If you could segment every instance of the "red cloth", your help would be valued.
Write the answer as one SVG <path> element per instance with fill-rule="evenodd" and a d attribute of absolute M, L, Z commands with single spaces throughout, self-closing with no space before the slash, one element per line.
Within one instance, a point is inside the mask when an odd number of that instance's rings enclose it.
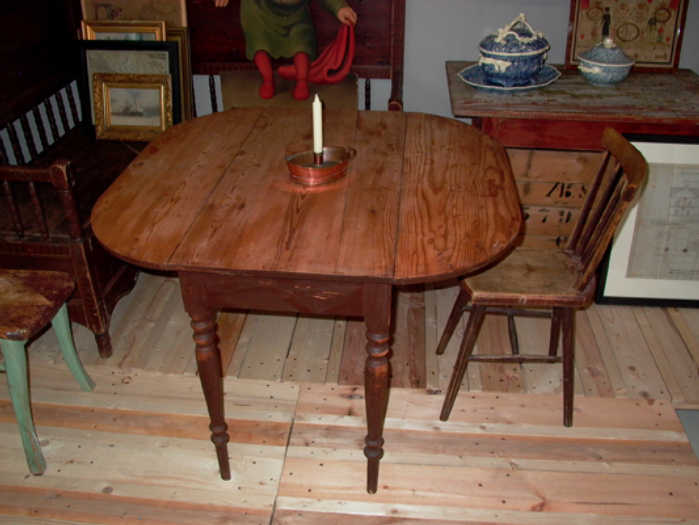
<path fill-rule="evenodd" d="M 320 84 L 333 84 L 341 82 L 348 74 L 352 64 L 355 52 L 355 38 L 353 26 L 342 24 L 334 42 L 324 50 L 322 54 L 311 64 L 309 75 L 309 82 Z M 293 64 L 285 66 L 278 67 L 278 72 L 284 79 L 296 80 L 296 73 L 295 66 Z"/>

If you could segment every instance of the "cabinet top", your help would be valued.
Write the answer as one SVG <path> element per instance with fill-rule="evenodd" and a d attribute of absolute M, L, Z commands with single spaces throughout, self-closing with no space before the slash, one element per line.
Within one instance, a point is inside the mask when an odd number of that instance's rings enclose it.
<path fill-rule="evenodd" d="M 671 73 L 654 73 L 634 72 L 623 82 L 610 86 L 595 86 L 586 81 L 577 70 L 554 66 L 563 74 L 556 82 L 538 89 L 514 93 L 486 92 L 464 83 L 457 73 L 475 62 L 447 61 L 446 69 L 452 112 L 456 117 L 487 118 L 508 118 L 589 121 L 642 122 L 646 124 L 680 124 L 699 125 L 699 76 L 690 70 L 684 69 Z"/>

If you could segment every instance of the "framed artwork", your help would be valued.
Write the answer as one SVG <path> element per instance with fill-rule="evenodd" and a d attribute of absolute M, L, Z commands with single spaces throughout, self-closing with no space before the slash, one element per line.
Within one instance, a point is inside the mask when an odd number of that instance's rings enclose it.
<path fill-rule="evenodd" d="M 78 87 L 82 90 L 81 100 L 82 104 L 83 123 L 89 127 L 95 123 L 93 83 L 94 75 L 98 73 L 141 74 L 148 74 L 171 75 L 171 89 L 173 104 L 173 120 L 176 125 L 181 121 L 181 104 L 178 42 L 169 41 L 158 42 L 106 41 L 80 40 L 78 44 L 81 52 L 81 80 Z"/>
<path fill-rule="evenodd" d="M 151 140 L 173 125 L 171 75 L 128 74 L 96 73 L 93 78 L 93 92 L 95 104 L 96 139 L 147 141 Z"/>
<path fill-rule="evenodd" d="M 619 226 L 610 250 L 601 268 L 596 301 L 601 304 L 651 305 L 662 306 L 699 306 L 699 144 L 644 143 L 634 143 L 649 163 L 649 173 L 645 184 Z"/>
<path fill-rule="evenodd" d="M 147 21 L 135 20 L 131 21 L 113 20 L 82 20 L 81 24 L 82 28 L 82 38 L 85 40 L 116 40 L 139 41 L 164 41 L 166 37 L 165 21 Z"/>
<path fill-rule="evenodd" d="M 634 71 L 675 71 L 678 66 L 687 8 L 689 0 L 658 0 L 628 1 L 620 2 L 616 0 L 571 0 L 571 5 L 566 56 L 566 68 L 576 68 L 579 63 L 577 57 L 599 43 L 608 35 L 630 58 L 635 59 Z"/>
<path fill-rule="evenodd" d="M 191 57 L 191 51 L 189 35 L 189 31 L 187 27 L 171 27 L 166 29 L 166 40 L 176 42 L 178 46 L 179 62 L 180 90 L 181 94 L 181 112 L 182 120 L 188 120 L 194 117 L 194 94 Z"/>
<path fill-rule="evenodd" d="M 164 20 L 168 26 L 177 27 L 183 27 L 187 26 L 186 0 L 81 0 L 83 19 L 90 20 Z"/>

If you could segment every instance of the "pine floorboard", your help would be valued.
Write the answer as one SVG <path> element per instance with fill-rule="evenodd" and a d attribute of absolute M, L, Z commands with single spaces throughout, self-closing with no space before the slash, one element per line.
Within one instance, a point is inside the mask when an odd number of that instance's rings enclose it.
<path fill-rule="evenodd" d="M 563 428 L 560 366 L 470 366 L 449 422 L 437 418 L 464 322 L 442 357 L 433 352 L 456 293 L 454 283 L 401 290 L 397 297 L 391 392 L 384 435 L 386 442 L 377 495 L 365 494 L 363 375 L 364 324 L 358 319 L 264 315 L 257 312 L 222 312 L 219 318 L 220 347 L 226 375 L 226 415 L 230 425 L 233 480 L 224 483 L 219 477 L 195 363 L 188 318 L 182 309 L 178 280 L 172 276 L 142 272 L 135 289 L 118 304 L 112 321 L 113 357 L 100 359 L 91 333 L 73 324 L 77 349 L 98 386 L 93 393 L 83 393 L 70 378 L 50 329 L 29 345 L 33 410 L 48 469 L 40 478 L 28 475 L 3 376 L 0 397 L 0 523 L 17 525 L 206 524 L 338 525 L 479 524 L 699 524 L 699 467 L 674 408 L 699 408 L 699 309 L 594 306 L 577 314 L 575 427 Z M 546 324 L 529 319 L 518 324 L 521 344 L 537 352 L 546 338 Z M 479 344 L 500 350 L 507 338 L 498 323 L 491 323 Z"/>

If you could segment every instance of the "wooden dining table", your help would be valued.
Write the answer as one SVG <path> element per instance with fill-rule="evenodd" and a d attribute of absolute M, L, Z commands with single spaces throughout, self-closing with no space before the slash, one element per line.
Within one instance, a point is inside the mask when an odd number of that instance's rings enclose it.
<path fill-rule="evenodd" d="M 95 204 L 91 224 L 99 241 L 117 257 L 141 267 L 178 272 L 185 308 L 191 319 L 198 369 L 211 422 L 210 427 L 223 480 L 231 477 L 227 446 L 229 435 L 224 413 L 223 379 L 215 333 L 215 313 L 224 308 L 363 317 L 366 328 L 365 378 L 367 489 L 371 494 L 377 491 L 379 462 L 383 454 L 383 424 L 388 396 L 393 291 L 397 285 L 434 282 L 474 272 L 502 256 L 519 232 L 522 216 L 509 161 L 501 144 L 472 127 L 456 120 L 418 113 L 325 110 L 323 120 L 325 145 L 352 148 L 357 151 L 344 178 L 313 187 L 292 182 L 285 157 L 310 149 L 313 137 L 311 107 L 307 110 L 271 108 L 236 109 L 200 117 L 175 126 L 152 141 Z"/>

